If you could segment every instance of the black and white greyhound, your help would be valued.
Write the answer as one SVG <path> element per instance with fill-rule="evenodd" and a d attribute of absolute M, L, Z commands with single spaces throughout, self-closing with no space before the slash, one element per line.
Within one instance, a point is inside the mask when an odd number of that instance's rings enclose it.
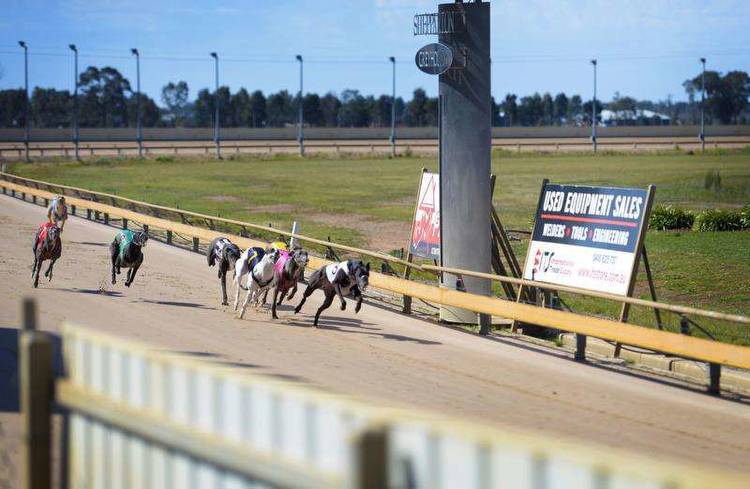
<path fill-rule="evenodd" d="M 318 325 L 320 314 L 332 304 L 334 296 L 338 295 L 341 303 L 340 310 L 346 310 L 346 303 L 344 297 L 348 295 L 356 299 L 355 314 L 360 311 L 363 298 L 362 294 L 368 285 L 369 279 L 370 263 L 364 264 L 359 260 L 349 260 L 325 266 L 317 270 L 311 275 L 301 301 L 294 310 L 295 314 L 299 313 L 307 298 L 318 288 L 322 289 L 325 295 L 325 299 L 322 305 L 317 310 L 314 321 L 314 326 Z"/>
<path fill-rule="evenodd" d="M 228 301 L 226 289 L 226 277 L 228 272 L 234 272 L 236 262 L 241 258 L 241 252 L 238 246 L 233 243 L 227 238 L 223 237 L 213 239 L 207 251 L 207 261 L 209 268 L 218 263 L 218 276 L 221 285 L 222 301 L 221 305 L 228 305 Z"/>
<path fill-rule="evenodd" d="M 112 264 L 111 275 L 111 283 L 116 285 L 116 274 L 121 274 L 121 268 L 129 268 L 126 278 L 125 286 L 130 287 L 143 260 L 142 248 L 145 247 L 148 237 L 147 232 L 140 232 L 134 233 L 129 230 L 123 230 L 118 233 L 110 245 L 110 255 Z"/>
<path fill-rule="evenodd" d="M 44 260 L 50 260 L 50 263 L 45 273 L 45 278 L 46 276 L 50 282 L 52 278 L 53 268 L 55 261 L 61 257 L 62 247 L 60 236 L 61 228 L 51 223 L 46 223 L 39 227 L 35 235 L 33 248 L 34 256 L 34 261 L 32 269 L 33 286 L 38 288 L 39 274 Z"/>

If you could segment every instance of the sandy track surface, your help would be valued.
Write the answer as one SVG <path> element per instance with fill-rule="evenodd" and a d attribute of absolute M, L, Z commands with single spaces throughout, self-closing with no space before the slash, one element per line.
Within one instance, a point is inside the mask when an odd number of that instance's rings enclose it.
<path fill-rule="evenodd" d="M 44 218 L 43 208 L 0 195 L 0 331 L 15 328 L 19 321 L 19 300 L 28 295 L 38 300 L 42 328 L 56 333 L 63 320 L 214 361 L 231 364 L 248 372 L 273 376 L 383 404 L 423 408 L 498 426 L 536 430 L 552 437 L 578 438 L 606 446 L 630 449 L 658 457 L 734 468 L 750 472 L 750 406 L 744 402 L 713 398 L 682 386 L 628 373 L 614 367 L 576 364 L 564 353 L 508 340 L 482 338 L 396 313 L 368 303 L 354 316 L 352 301 L 345 313 L 332 306 L 322 318 L 322 328 L 313 329 L 311 316 L 321 299 L 317 294 L 308 301 L 302 314 L 294 317 L 290 307 L 282 306 L 279 322 L 272 322 L 268 314 L 250 311 L 244 320 L 235 319 L 227 308 L 220 306 L 216 270 L 207 268 L 204 256 L 153 242 L 145 250 L 145 261 L 132 288 L 110 285 L 107 246 L 117 230 L 71 217 L 64 234 L 64 250 L 51 283 L 42 278 L 39 290 L 30 288 L 31 241 L 35 228 Z M 18 415 L 8 409 L 0 414 L 0 458 L 17 462 Z M 9 352 L 0 351 L 0 365 L 9 364 Z"/>

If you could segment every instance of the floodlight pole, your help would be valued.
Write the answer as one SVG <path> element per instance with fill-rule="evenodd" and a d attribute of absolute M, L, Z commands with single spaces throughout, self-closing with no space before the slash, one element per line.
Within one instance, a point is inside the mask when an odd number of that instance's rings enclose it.
<path fill-rule="evenodd" d="M 298 109 L 298 134 L 299 152 L 300 156 L 304 156 L 304 130 L 303 126 L 304 122 L 303 115 L 303 59 L 301 55 L 296 55 L 296 59 L 299 63 L 299 77 L 300 83 Z"/>
<path fill-rule="evenodd" d="M 701 152 L 705 152 L 705 85 L 705 68 L 706 58 L 699 58 L 702 65 L 701 86 L 701 122 L 699 138 L 701 143 Z"/>
<path fill-rule="evenodd" d="M 597 124 L 596 109 L 596 101 L 597 79 L 597 60 L 592 58 L 591 63 L 593 66 L 593 92 L 592 115 L 592 133 L 591 137 L 593 148 L 595 154 L 597 150 L 597 143 L 596 128 Z"/>
<path fill-rule="evenodd" d="M 389 57 L 389 59 L 392 64 L 392 88 L 391 111 L 391 132 L 390 136 L 391 150 L 391 155 L 395 157 L 396 155 L 396 148 L 395 144 L 396 140 L 395 131 L 395 117 L 396 81 L 396 62 L 395 57 Z"/>
<path fill-rule="evenodd" d="M 132 48 L 131 52 L 136 58 L 136 80 L 137 88 L 136 111 L 136 123 L 137 127 L 136 134 L 136 139 L 138 147 L 138 151 L 139 159 L 143 157 L 142 133 L 141 112 L 141 100 L 140 77 L 140 63 L 139 52 L 136 48 Z"/>
<path fill-rule="evenodd" d="M 30 160 L 29 155 L 30 125 L 29 97 L 28 76 L 28 47 L 24 41 L 19 41 L 18 43 L 24 50 L 24 69 L 25 91 L 24 116 L 25 130 L 24 136 L 25 158 L 27 162 Z"/>
<path fill-rule="evenodd" d="M 75 147 L 75 159 L 79 161 L 79 143 L 80 139 L 79 128 L 79 122 L 78 87 L 79 80 L 78 75 L 78 52 L 75 44 L 70 44 L 69 47 L 74 53 L 74 99 L 73 128 L 73 140 Z"/>
<path fill-rule="evenodd" d="M 211 52 L 210 56 L 214 58 L 215 62 L 215 110 L 214 133 L 214 140 L 216 147 L 216 158 L 221 160 L 220 139 L 220 123 L 219 119 L 220 115 L 220 102 L 218 90 L 219 88 L 219 60 L 216 52 Z"/>

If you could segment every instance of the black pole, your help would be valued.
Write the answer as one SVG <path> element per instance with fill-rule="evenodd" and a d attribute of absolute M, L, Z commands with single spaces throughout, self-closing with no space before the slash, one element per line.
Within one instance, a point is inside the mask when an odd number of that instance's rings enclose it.
<path fill-rule="evenodd" d="M 216 51 L 209 54 L 215 59 L 215 108 L 214 139 L 216 147 L 216 155 L 217 159 L 221 159 L 220 140 L 220 123 L 219 119 L 220 115 L 220 103 L 218 90 L 219 88 L 219 60 Z"/>
<path fill-rule="evenodd" d="M 304 122 L 303 117 L 303 59 L 301 55 L 296 55 L 296 58 L 299 63 L 299 73 L 300 85 L 298 99 L 298 123 L 299 125 L 298 130 L 298 134 L 299 152 L 300 156 L 304 156 L 304 131 L 303 126 Z"/>
<path fill-rule="evenodd" d="M 78 121 L 79 116 L 78 97 L 78 52 L 75 44 L 70 44 L 69 47 L 74 53 L 74 96 L 73 100 L 74 104 L 73 123 L 73 140 L 75 147 L 75 159 L 79 161 L 79 139 L 80 141 Z"/>
<path fill-rule="evenodd" d="M 136 77 L 137 81 L 136 106 L 136 140 L 138 147 L 139 158 L 143 158 L 142 137 L 141 114 L 141 100 L 140 77 L 140 72 L 139 51 L 134 48 L 130 51 L 136 58 Z"/>
<path fill-rule="evenodd" d="M 705 152 L 705 68 L 706 58 L 699 58 L 702 65 L 701 86 L 701 122 L 699 138 L 701 143 L 701 152 Z"/>
<path fill-rule="evenodd" d="M 24 113 L 24 118 L 25 132 L 24 136 L 25 158 L 26 162 L 30 161 L 29 154 L 30 128 L 29 99 L 28 72 L 28 47 L 24 41 L 18 41 L 19 45 L 24 49 L 24 70 L 25 90 Z"/>
<path fill-rule="evenodd" d="M 596 127 L 597 123 L 596 108 L 596 101 L 597 79 L 597 60 L 592 58 L 591 63 L 593 66 L 593 72 L 594 88 L 593 92 L 592 115 L 592 136 L 591 136 L 594 154 L 597 150 L 597 144 Z"/>
<path fill-rule="evenodd" d="M 396 112 L 395 110 L 396 88 L 396 68 L 395 57 L 390 57 L 389 59 L 392 64 L 392 79 L 391 120 L 391 136 L 390 134 L 391 152 L 392 156 L 396 155 L 395 143 L 396 139 L 395 132 L 395 116 Z"/>

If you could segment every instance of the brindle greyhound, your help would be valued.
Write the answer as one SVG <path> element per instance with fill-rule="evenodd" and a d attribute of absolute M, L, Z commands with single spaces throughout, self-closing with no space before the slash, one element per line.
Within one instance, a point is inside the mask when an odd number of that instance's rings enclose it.
<path fill-rule="evenodd" d="M 121 274 L 121 268 L 129 268 L 126 278 L 125 286 L 130 287 L 140 266 L 143 261 L 143 254 L 141 250 L 146 244 L 148 237 L 147 232 L 140 232 L 134 233 L 129 230 L 123 230 L 118 233 L 110 245 L 110 254 L 112 265 L 111 283 L 116 285 L 116 274 Z"/>
<path fill-rule="evenodd" d="M 33 247 L 34 257 L 34 261 L 32 269 L 33 287 L 38 288 L 39 274 L 44 260 L 51 260 L 51 261 L 44 275 L 51 281 L 53 272 L 53 267 L 57 259 L 61 256 L 62 246 L 60 236 L 60 228 L 50 223 L 46 223 L 39 227 L 36 233 Z"/>
<path fill-rule="evenodd" d="M 227 238 L 222 237 L 213 239 L 207 251 L 207 258 L 208 266 L 211 267 L 218 261 L 218 277 L 221 283 L 222 301 L 221 305 L 228 305 L 228 301 L 226 289 L 226 276 L 228 271 L 234 271 L 236 262 L 241 258 L 241 252 L 239 248 Z"/>
<path fill-rule="evenodd" d="M 288 291 L 289 293 L 287 300 L 291 300 L 297 291 L 297 285 L 299 280 L 304 277 L 304 271 L 308 261 L 308 255 L 306 251 L 298 249 L 291 253 L 283 251 L 275 264 L 275 271 L 273 287 L 272 319 L 278 319 L 276 312 L 277 305 L 280 305 Z"/>
<path fill-rule="evenodd" d="M 363 298 L 362 294 L 368 285 L 370 266 L 368 262 L 365 266 L 361 260 L 350 260 L 339 263 L 328 265 L 317 270 L 311 276 L 301 301 L 295 309 L 295 315 L 299 312 L 307 299 L 316 289 L 321 288 L 325 295 L 325 300 L 316 313 L 313 326 L 317 326 L 320 314 L 332 304 L 334 296 L 338 295 L 341 302 L 341 311 L 346 309 L 345 295 L 350 295 L 356 299 L 355 313 L 359 312 Z"/>

